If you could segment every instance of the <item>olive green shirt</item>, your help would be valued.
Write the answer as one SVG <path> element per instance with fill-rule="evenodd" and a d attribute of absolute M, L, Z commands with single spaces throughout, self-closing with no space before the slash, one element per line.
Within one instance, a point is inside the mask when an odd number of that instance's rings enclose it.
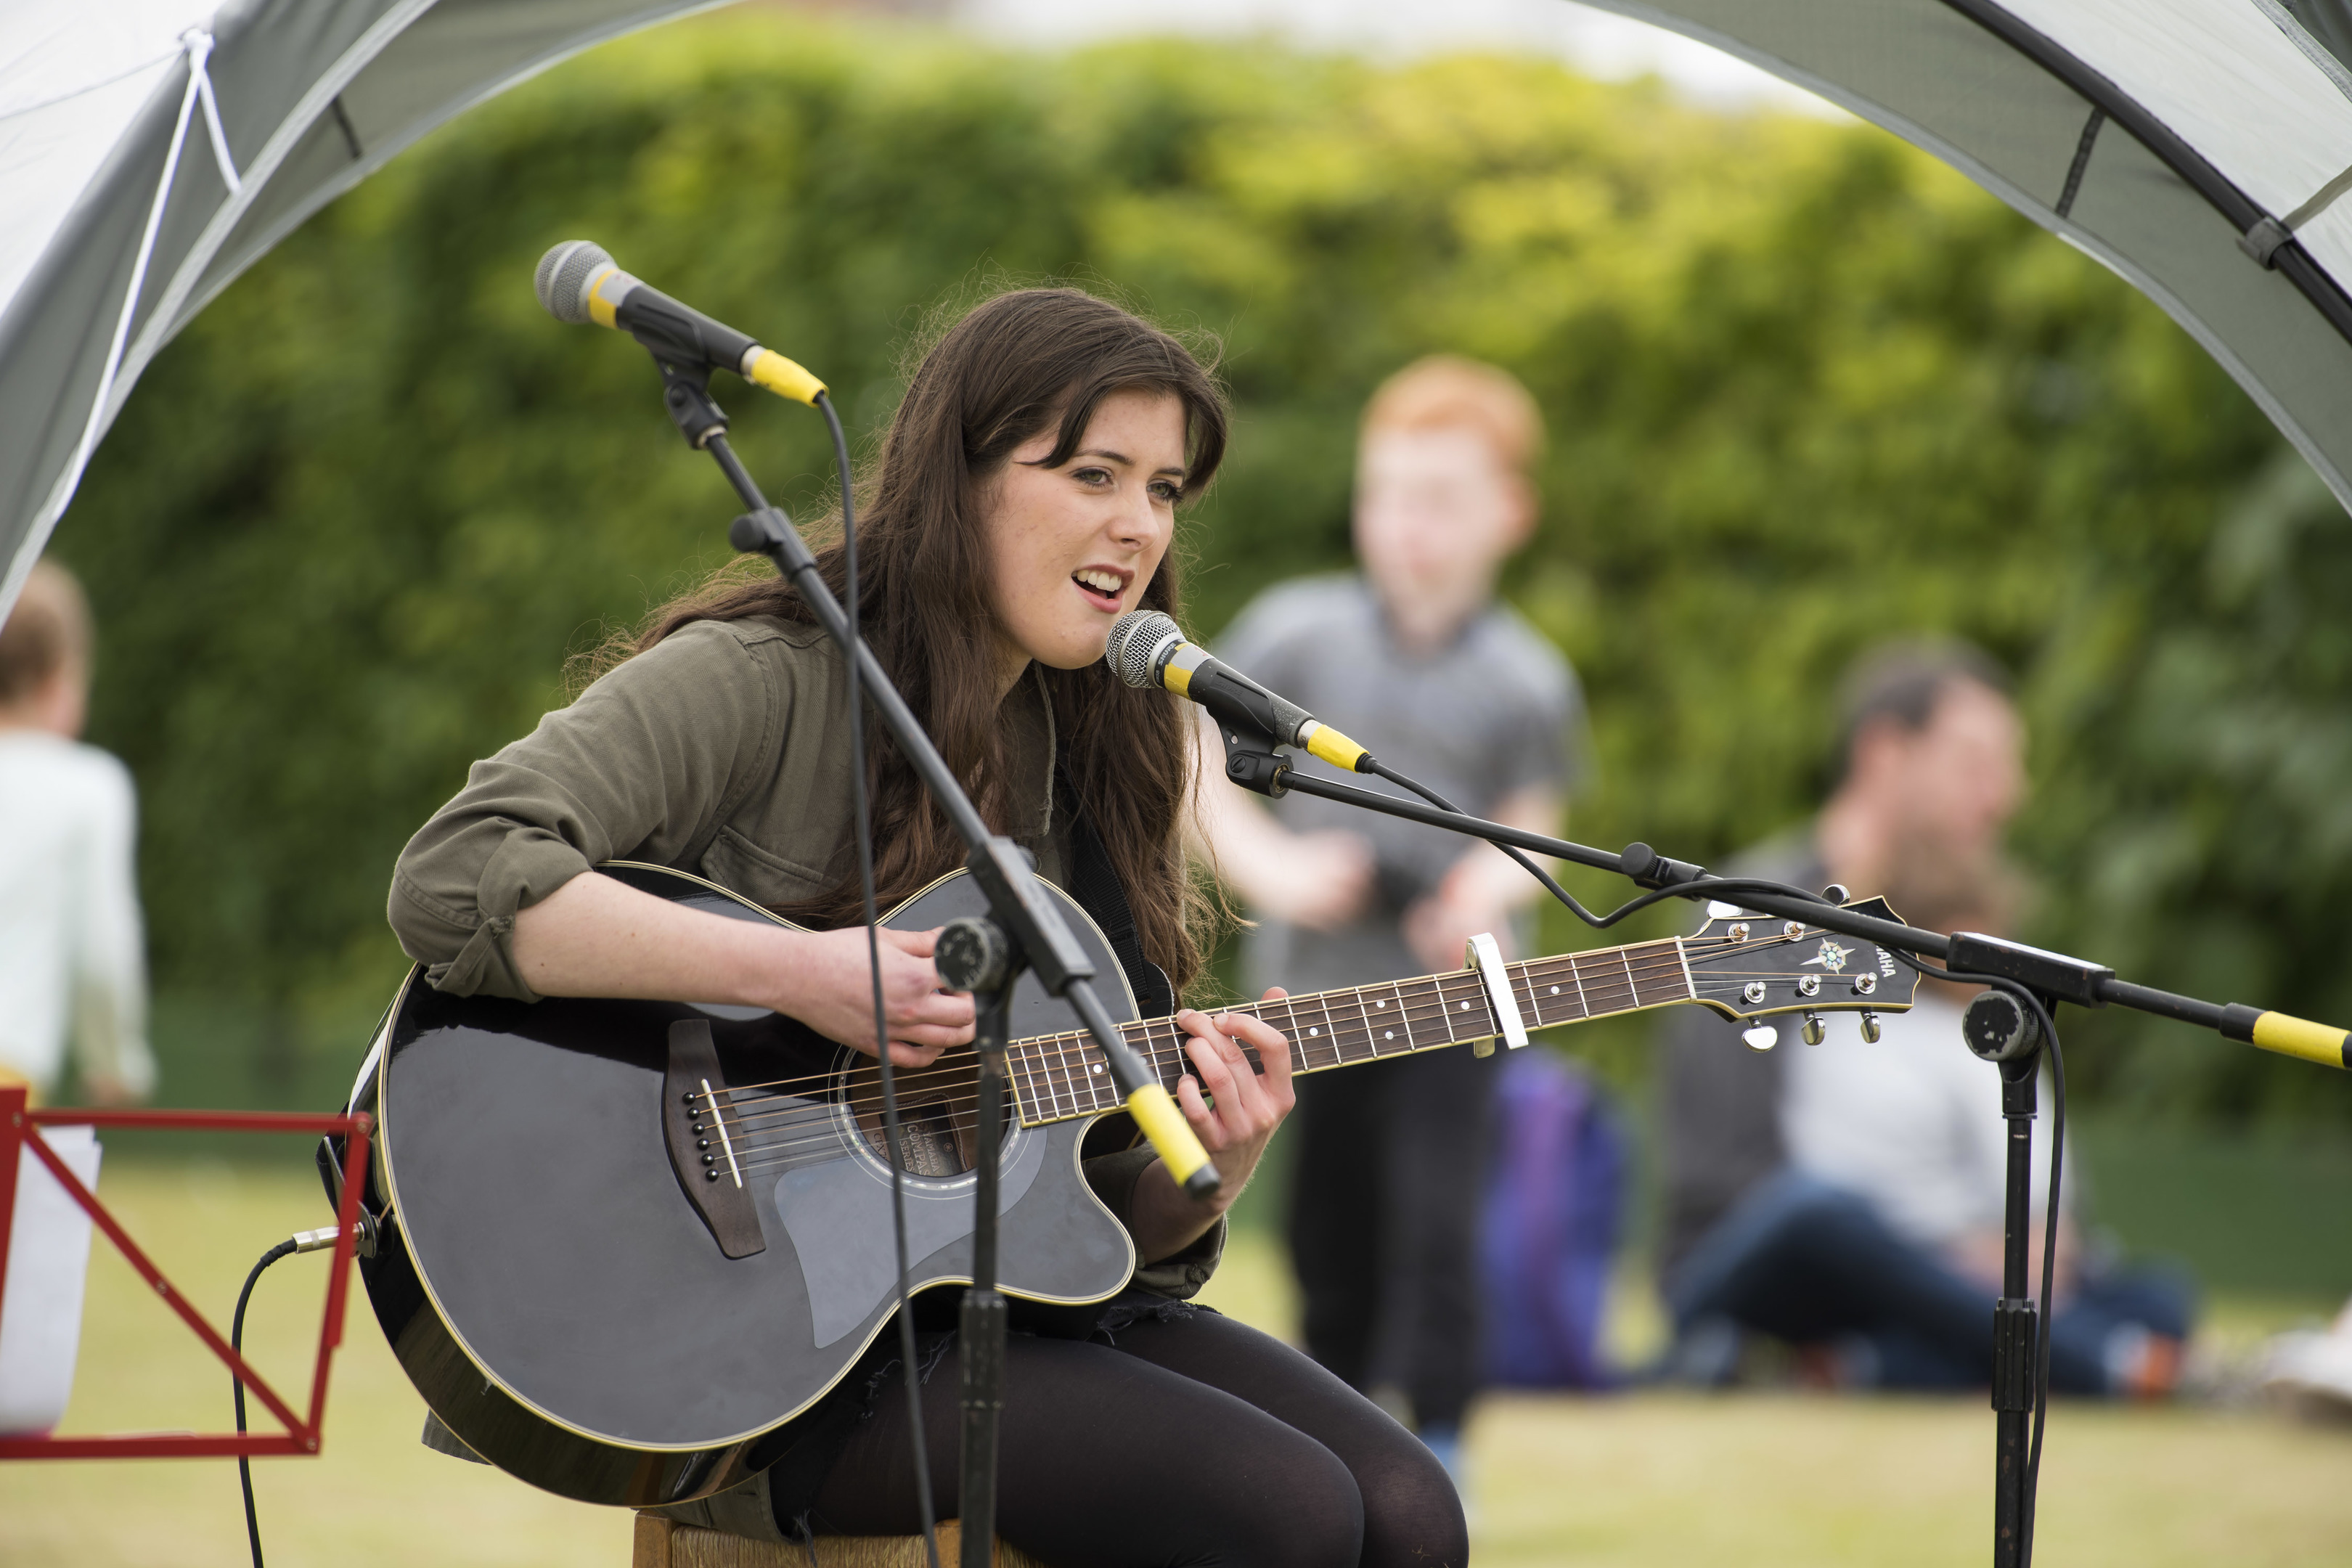
<path fill-rule="evenodd" d="M 843 660 L 823 628 L 769 617 L 692 623 L 604 676 L 569 706 L 545 715 L 532 732 L 471 767 L 466 786 L 412 838 L 396 864 L 387 914 L 403 947 L 440 991 L 536 1001 L 512 954 L 514 916 L 601 861 L 629 858 L 695 872 L 761 905 L 792 905 L 838 886 L 855 867 L 848 714 Z M 1055 810 L 1053 718 L 1041 681 L 1023 680 L 1002 709 L 1012 837 L 1036 856 L 1041 876 L 1063 883 L 1069 825 Z M 1135 1284 L 1168 1296 L 1191 1297 L 1208 1279 L 1223 1250 L 1223 1220 L 1190 1248 L 1138 1271 Z M 1135 1185 L 1153 1157 L 1148 1145 L 1087 1161 L 1086 1175 L 1097 1194 L 1127 1225 Z"/>

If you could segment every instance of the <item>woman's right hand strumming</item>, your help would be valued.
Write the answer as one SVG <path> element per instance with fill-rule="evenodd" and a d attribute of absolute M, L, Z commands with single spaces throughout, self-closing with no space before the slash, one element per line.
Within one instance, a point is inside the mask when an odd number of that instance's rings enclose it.
<path fill-rule="evenodd" d="M 549 897 L 516 914 L 512 938 L 513 957 L 525 983 L 540 994 L 697 1001 L 767 1007 L 798 1019 L 829 1037 L 875 1055 L 872 986 L 866 927 L 820 933 L 713 915 L 646 894 L 600 873 L 573 876 Z M 974 1005 L 968 995 L 941 992 L 931 957 L 937 931 L 904 932 L 884 928 L 878 932 L 885 1012 L 894 1065 L 925 1066 L 947 1047 L 971 1040 Z"/>
<path fill-rule="evenodd" d="M 780 933 L 796 937 L 799 950 L 788 969 L 781 972 L 780 999 L 761 1003 L 801 1020 L 825 1036 L 870 1054 L 876 1054 L 867 928 L 858 927 L 824 933 Z M 974 1005 L 970 994 L 943 992 L 931 959 L 939 931 L 913 932 L 877 929 L 885 1016 L 891 1039 L 891 1062 L 900 1066 L 927 1066 L 947 1047 L 967 1043 L 973 1037 Z"/>

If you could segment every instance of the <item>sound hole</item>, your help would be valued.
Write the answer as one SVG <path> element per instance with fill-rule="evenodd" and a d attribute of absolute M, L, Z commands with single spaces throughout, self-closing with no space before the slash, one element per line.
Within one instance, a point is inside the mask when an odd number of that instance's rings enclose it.
<path fill-rule="evenodd" d="M 898 1068 L 897 1078 L 903 1158 L 899 1168 L 915 1176 L 940 1178 L 956 1177 L 975 1167 L 976 1069 L 967 1050 L 961 1068 Z M 878 1066 L 866 1062 L 852 1071 L 849 1096 L 858 1127 L 875 1154 L 887 1163 L 889 1159 Z"/>

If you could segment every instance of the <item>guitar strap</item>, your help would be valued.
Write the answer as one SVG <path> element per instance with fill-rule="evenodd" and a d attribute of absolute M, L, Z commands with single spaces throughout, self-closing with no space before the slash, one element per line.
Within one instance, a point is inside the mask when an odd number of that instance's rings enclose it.
<path fill-rule="evenodd" d="M 1141 944 L 1127 894 L 1106 848 L 1079 804 L 1066 770 L 1056 767 L 1062 796 L 1069 805 L 1067 816 L 1070 856 L 1068 892 L 1103 931 L 1132 991 L 1142 1018 L 1164 1017 L 1176 1010 L 1172 985 L 1164 973 L 1149 960 Z"/>

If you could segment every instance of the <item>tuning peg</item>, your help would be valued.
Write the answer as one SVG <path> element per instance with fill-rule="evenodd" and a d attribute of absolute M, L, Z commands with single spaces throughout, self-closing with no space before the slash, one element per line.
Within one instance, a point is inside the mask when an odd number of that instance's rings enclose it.
<path fill-rule="evenodd" d="M 1833 882 L 1826 886 L 1821 893 L 1824 900 L 1832 904 L 1843 905 L 1848 901 L 1851 896 L 1850 890 L 1845 885 Z"/>
<path fill-rule="evenodd" d="M 1865 1043 L 1875 1044 L 1882 1038 L 1883 1026 L 1875 1012 L 1865 1010 L 1860 1014 L 1860 1027 L 1862 1037 Z"/>
<path fill-rule="evenodd" d="M 1825 1031 L 1823 1024 L 1817 1014 L 1809 1011 L 1804 1014 L 1800 1036 L 1807 1046 L 1816 1046 L 1822 1042 Z"/>
<path fill-rule="evenodd" d="M 1777 1045 L 1779 1037 L 1776 1026 L 1767 1024 L 1760 1024 L 1742 1031 L 1741 1039 L 1750 1049 L 1760 1053 L 1771 1050 Z"/>

